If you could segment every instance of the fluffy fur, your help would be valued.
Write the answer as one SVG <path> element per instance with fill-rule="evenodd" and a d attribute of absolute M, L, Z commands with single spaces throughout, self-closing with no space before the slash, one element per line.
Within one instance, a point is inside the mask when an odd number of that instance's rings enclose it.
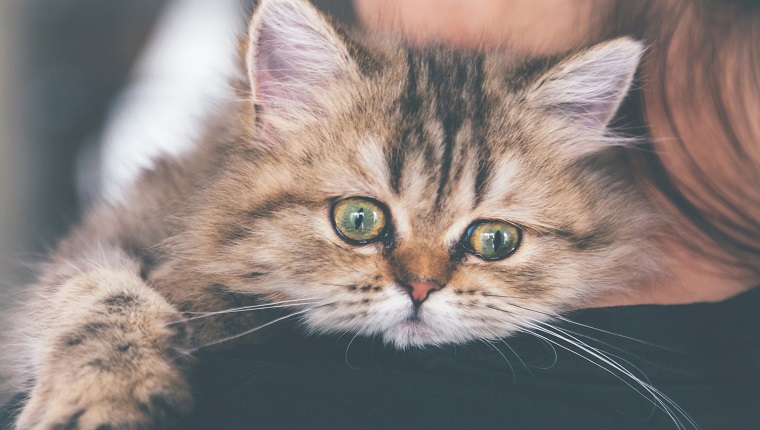
<path fill-rule="evenodd" d="M 197 151 L 181 159 L 166 160 L 144 175 L 121 205 L 94 207 L 80 227 L 61 243 L 43 268 L 33 301 L 17 317 L 24 351 L 14 351 L 14 357 L 25 357 L 30 398 L 18 420 L 18 428 L 94 428 L 102 424 L 139 427 L 169 425 L 193 406 L 185 376 L 193 349 L 217 343 L 282 319 L 294 317 L 312 332 L 348 332 L 377 336 L 400 348 L 503 337 L 614 290 L 633 289 L 650 282 L 657 271 L 656 221 L 629 177 L 615 147 L 625 142 L 605 129 L 629 87 L 642 48 L 635 40 L 619 39 L 558 58 L 514 58 L 503 52 L 463 52 L 444 46 L 410 47 L 399 41 L 343 34 L 304 1 L 265 0 L 256 12 L 242 48 L 243 77 L 236 85 L 241 98 L 212 120 Z M 392 230 L 390 239 L 363 246 L 348 245 L 334 232 L 329 209 L 336 198 L 368 196 L 388 206 Z M 514 254 L 500 261 L 485 261 L 463 251 L 458 243 L 470 223 L 483 219 L 508 221 L 522 228 L 522 241 Z M 410 299 L 405 283 L 416 280 L 433 280 L 443 286 L 417 308 Z M 228 312 L 252 305 L 257 312 Z M 243 336 L 239 339 L 263 341 L 264 336 Z"/>

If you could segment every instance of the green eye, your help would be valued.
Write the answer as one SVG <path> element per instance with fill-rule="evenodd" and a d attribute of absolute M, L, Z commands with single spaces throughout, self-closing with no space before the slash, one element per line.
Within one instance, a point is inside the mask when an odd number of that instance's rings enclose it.
<path fill-rule="evenodd" d="M 477 221 L 470 226 L 463 241 L 463 245 L 468 251 L 485 260 L 496 260 L 504 258 L 514 252 L 518 245 L 520 240 L 520 232 L 519 228 L 510 223 L 502 221 Z"/>
<path fill-rule="evenodd" d="M 339 236 L 350 243 L 357 244 L 364 244 L 372 242 L 383 236 L 386 230 L 387 218 L 386 210 L 380 203 L 368 198 L 348 198 L 335 203 L 332 209 L 332 217 L 334 226 Z"/>

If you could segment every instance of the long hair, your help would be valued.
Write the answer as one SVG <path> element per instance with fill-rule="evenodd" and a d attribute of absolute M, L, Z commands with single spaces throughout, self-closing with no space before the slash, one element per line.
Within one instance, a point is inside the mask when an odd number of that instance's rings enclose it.
<path fill-rule="evenodd" d="M 624 113 L 626 125 L 635 124 L 636 133 L 652 137 L 652 119 L 656 114 L 664 124 L 667 138 L 659 141 L 649 139 L 644 151 L 632 151 L 629 158 L 639 176 L 655 185 L 657 199 L 677 211 L 690 222 L 678 231 L 681 240 L 699 254 L 760 276 L 760 0 L 684 1 L 649 1 L 615 1 L 607 13 L 597 17 L 600 38 L 628 35 L 644 40 L 650 46 L 638 87 Z M 704 119 L 709 119 L 709 135 L 687 138 L 691 125 L 704 128 Z M 678 175 L 669 169 L 677 159 Z M 674 69 L 673 56 L 681 66 Z"/>

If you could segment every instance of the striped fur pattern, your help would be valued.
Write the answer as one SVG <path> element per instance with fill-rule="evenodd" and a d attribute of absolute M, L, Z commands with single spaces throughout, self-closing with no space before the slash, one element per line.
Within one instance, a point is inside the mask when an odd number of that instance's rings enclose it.
<path fill-rule="evenodd" d="M 285 319 L 297 320 L 309 331 L 377 336 L 399 348 L 501 338 L 608 293 L 646 286 L 657 272 L 656 219 L 632 183 L 616 146 L 626 143 L 605 128 L 629 86 L 642 47 L 623 38 L 558 58 L 525 59 L 498 52 L 463 52 L 444 46 L 410 47 L 399 41 L 344 34 L 303 1 L 263 0 L 241 51 L 246 73 L 236 85 L 241 98 L 212 119 L 199 150 L 183 158 L 165 160 L 144 175 L 125 202 L 93 209 L 82 225 L 60 244 L 33 289 L 36 298 L 18 315 L 21 367 L 30 398 L 18 421 L 18 428 L 75 428 L 168 426 L 190 409 L 192 403 L 185 377 L 194 350 L 236 339 L 266 341 L 250 332 Z M 392 230 L 387 240 L 361 246 L 348 244 L 337 235 L 330 220 L 330 206 L 337 198 L 370 197 L 387 206 Z M 518 251 L 501 261 L 485 261 L 463 251 L 459 243 L 467 227 L 477 220 L 505 220 L 523 229 Z M 404 285 L 412 280 L 433 280 L 443 287 L 415 307 Z"/>

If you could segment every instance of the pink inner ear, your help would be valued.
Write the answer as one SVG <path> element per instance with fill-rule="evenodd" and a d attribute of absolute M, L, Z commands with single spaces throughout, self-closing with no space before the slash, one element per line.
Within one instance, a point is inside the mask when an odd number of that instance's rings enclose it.
<path fill-rule="evenodd" d="M 256 72 L 254 76 L 254 91 L 256 104 L 266 109 L 272 107 L 273 101 L 280 100 L 285 100 L 290 98 L 284 89 L 281 83 L 285 77 L 275 75 L 274 71 L 279 67 L 272 64 L 273 63 L 266 57 L 256 63 Z"/>
<path fill-rule="evenodd" d="M 621 39 L 599 45 L 566 60 L 547 73 L 543 81 L 534 91 L 533 98 L 545 108 L 578 120 L 580 124 L 594 130 L 603 130 L 613 118 L 620 104 L 627 93 L 643 49 L 641 44 L 630 39 Z"/>
<path fill-rule="evenodd" d="M 285 1 L 270 1 L 262 3 L 261 8 L 254 17 L 253 25 L 250 31 L 251 39 L 247 62 L 249 75 L 257 104 L 267 110 L 282 114 L 292 110 L 311 111 L 317 109 L 315 97 L 347 72 L 352 66 L 346 47 L 327 21 L 307 2 Z"/>
<path fill-rule="evenodd" d="M 254 84 L 256 103 L 265 108 L 275 107 L 290 100 L 298 100 L 298 92 L 293 91 L 292 85 L 297 85 L 297 81 L 293 77 L 299 73 L 298 67 L 305 67 L 300 64 L 288 64 L 282 56 L 284 52 L 277 51 L 293 49 L 289 34 L 280 34 L 280 41 L 281 47 L 277 45 L 277 40 L 272 37 L 274 30 L 264 23 L 258 34 L 255 57 L 252 61 L 254 74 L 251 78 Z"/>
<path fill-rule="evenodd" d="M 629 85 L 625 76 L 611 76 L 608 82 L 600 83 L 589 82 L 588 85 L 600 85 L 600 90 L 598 93 L 590 94 L 585 98 L 579 97 L 574 101 L 554 104 L 554 107 L 565 114 L 579 119 L 581 123 L 587 127 L 594 129 L 604 129 L 613 118 L 628 89 Z"/>
<path fill-rule="evenodd" d="M 616 73 L 598 76 L 593 76 L 597 73 L 591 68 L 585 70 L 579 70 L 562 77 L 567 81 L 560 85 L 548 85 L 559 94 L 549 96 L 547 107 L 562 114 L 578 119 L 580 123 L 589 128 L 601 130 L 605 128 L 612 119 L 628 90 L 630 83 L 630 71 L 622 70 Z"/>

